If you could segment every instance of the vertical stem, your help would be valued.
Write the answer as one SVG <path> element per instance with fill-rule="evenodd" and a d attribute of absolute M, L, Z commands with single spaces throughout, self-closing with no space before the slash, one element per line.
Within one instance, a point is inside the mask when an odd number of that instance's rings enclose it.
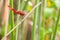
<path fill-rule="evenodd" d="M 18 26 L 16 29 L 16 40 L 18 40 Z M 18 0 L 18 10 L 20 10 L 20 0 Z M 19 16 L 21 15 L 18 15 L 17 18 L 17 24 L 19 21 Z"/>
<path fill-rule="evenodd" d="M 58 14 L 56 24 L 53 34 L 52 40 L 55 40 L 57 30 L 59 19 L 60 13 L 60 9 L 59 7 Z"/>
<path fill-rule="evenodd" d="M 42 21 L 43 19 L 42 23 L 42 27 L 44 27 L 44 9 L 45 5 L 44 7 L 45 3 L 45 0 L 42 0 Z"/>
<path fill-rule="evenodd" d="M 43 33 L 44 29 L 41 28 L 44 28 L 44 6 L 45 0 L 40 0 L 38 1 L 43 3 L 39 6 L 39 10 L 38 19 L 38 40 L 43 40 L 44 38 L 44 31 Z M 41 20 L 40 22 L 42 16 L 42 20 L 42 24 L 40 24 L 41 22 Z M 41 15 L 41 17 L 39 16 Z"/>
<path fill-rule="evenodd" d="M 9 9 L 7 7 L 8 4 L 9 6 L 9 0 L 8 1 L 6 0 L 5 1 L 5 11 L 4 9 L 5 16 L 4 14 L 5 20 L 4 19 L 5 25 L 5 36 L 7 34 L 8 30 L 8 23 L 9 16 L 8 12 L 9 14 Z M 6 38 L 3 40 L 7 40 L 7 36 Z"/>
<path fill-rule="evenodd" d="M 24 24 L 24 20 L 21 25 L 21 31 L 22 29 L 21 36 L 21 40 L 23 40 L 23 32 L 24 26 L 23 28 Z M 25 4 L 22 9 L 24 11 L 25 10 L 29 0 L 27 0 Z"/>
<path fill-rule="evenodd" d="M 38 8 L 36 8 L 34 12 L 34 18 L 32 30 L 31 40 L 35 40 L 35 36 L 36 30 L 35 29 L 37 24 L 37 20 L 38 12 Z M 35 6 L 38 2 L 38 0 L 34 0 L 35 2 Z"/>
<path fill-rule="evenodd" d="M 14 26 L 14 14 L 12 10 L 10 12 L 10 22 L 11 30 Z M 10 5 L 13 9 L 13 0 L 10 0 Z M 12 32 L 11 39 L 12 40 L 14 40 L 14 32 Z"/>
<path fill-rule="evenodd" d="M 22 10 L 24 11 L 25 10 L 29 0 L 27 0 L 25 4 L 26 5 L 24 5 Z"/>
<path fill-rule="evenodd" d="M 42 4 L 40 5 L 38 11 L 39 9 L 38 13 L 39 11 L 38 16 L 38 40 L 43 40 L 41 38 L 40 31 L 41 33 L 41 29 L 40 18 L 40 14 L 42 14 Z M 42 0 L 39 0 L 40 3 Z"/>
<path fill-rule="evenodd" d="M 2 36 L 4 36 L 5 27 L 4 26 L 5 26 L 4 21 L 5 21 L 5 16 L 4 17 L 5 13 L 4 12 L 5 11 L 5 0 L 4 1 L 2 0 L 3 1 L 1 5 L 2 5 L 2 10 L 1 10 L 1 13 L 2 13 L 2 32 L 1 32 Z M 4 10 L 2 11 L 2 10 Z"/>
<path fill-rule="evenodd" d="M 43 20 L 45 20 L 44 16 L 44 12 L 45 4 L 45 0 L 42 0 L 42 28 L 46 27 L 45 26 L 45 21 Z M 42 34 L 41 39 L 42 40 L 44 40 L 44 28 L 41 32 L 41 36 Z"/>

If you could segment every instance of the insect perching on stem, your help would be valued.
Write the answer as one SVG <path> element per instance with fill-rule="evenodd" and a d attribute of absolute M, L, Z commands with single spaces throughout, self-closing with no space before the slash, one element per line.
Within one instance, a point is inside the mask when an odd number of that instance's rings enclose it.
<path fill-rule="evenodd" d="M 20 27 L 17 25 L 22 25 L 21 24 L 25 19 L 26 21 L 26 19 L 32 12 L 32 11 L 36 10 L 34 9 L 36 8 L 41 4 L 43 3 L 41 2 L 39 2 L 39 3 L 35 5 L 31 11 L 27 14 L 26 15 L 18 24 L 6 34 L 1 40 L 4 40 L 5 38 L 6 37 L 10 34 L 18 27 Z"/>
<path fill-rule="evenodd" d="M 20 11 L 14 10 L 16 9 L 9 7 L 11 6 L 7 6 L 14 12 L 16 13 L 14 14 L 18 14 L 22 16 L 25 16 L 25 12 L 21 10 Z"/>

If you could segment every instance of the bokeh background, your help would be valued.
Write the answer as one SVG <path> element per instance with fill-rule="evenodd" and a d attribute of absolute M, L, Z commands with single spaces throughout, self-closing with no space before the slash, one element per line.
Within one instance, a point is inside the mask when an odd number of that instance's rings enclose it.
<path fill-rule="evenodd" d="M 0 40 L 60 40 L 60 0 L 0 0 Z M 18 12 L 22 11 L 23 14 L 27 14 L 24 16 L 20 14 L 16 14 L 16 12 L 15 12 L 8 7 L 9 6 L 12 8 L 16 9 L 17 13 Z M 41 3 L 41 4 L 34 9 L 34 7 L 38 4 L 40 3 Z M 24 19 L 24 20 L 20 25 L 19 23 Z M 31 12 L 29 16 L 26 15 L 29 14 L 30 11 Z M 27 16 L 27 18 L 24 17 Z M 32 10 L 33 9 L 35 10 Z"/>

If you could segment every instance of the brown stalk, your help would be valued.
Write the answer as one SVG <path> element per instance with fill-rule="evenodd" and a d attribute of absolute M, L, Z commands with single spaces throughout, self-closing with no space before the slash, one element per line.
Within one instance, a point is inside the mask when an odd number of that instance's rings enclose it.
<path fill-rule="evenodd" d="M 3 14 L 4 14 L 3 18 L 3 22 L 5 25 L 4 24 L 5 28 L 5 34 L 4 35 L 8 34 L 7 33 L 8 28 L 8 24 L 9 14 L 9 10 L 8 6 L 9 4 L 9 0 L 5 0 L 5 5 Z M 7 37 L 6 37 L 2 40 L 7 40 Z"/>

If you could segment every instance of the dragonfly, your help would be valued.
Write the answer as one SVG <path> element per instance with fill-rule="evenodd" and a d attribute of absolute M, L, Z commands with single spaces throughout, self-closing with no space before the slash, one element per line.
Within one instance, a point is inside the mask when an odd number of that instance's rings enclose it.
<path fill-rule="evenodd" d="M 16 14 L 18 14 L 22 16 L 25 16 L 25 12 L 21 10 L 19 11 L 15 10 L 17 9 L 11 8 L 9 5 L 8 7 Z"/>

